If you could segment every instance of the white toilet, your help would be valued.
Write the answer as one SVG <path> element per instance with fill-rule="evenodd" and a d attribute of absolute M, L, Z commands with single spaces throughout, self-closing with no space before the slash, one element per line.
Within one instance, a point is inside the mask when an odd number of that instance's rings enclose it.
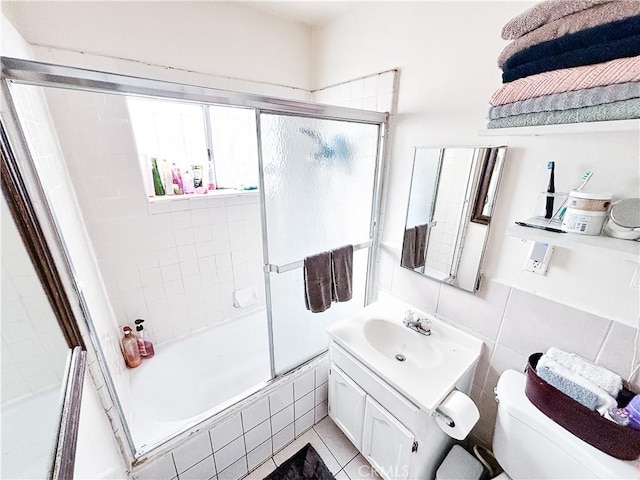
<path fill-rule="evenodd" d="M 507 475 L 502 474 L 497 478 L 530 479 L 588 479 L 595 478 L 618 479 L 640 479 L 640 461 L 623 461 L 608 455 L 593 447 L 572 434 L 539 411 L 527 398 L 524 391 L 526 380 L 525 374 L 512 370 L 507 370 L 501 376 L 496 387 L 496 395 L 498 402 L 498 413 L 494 432 L 493 447 L 494 454 Z"/>

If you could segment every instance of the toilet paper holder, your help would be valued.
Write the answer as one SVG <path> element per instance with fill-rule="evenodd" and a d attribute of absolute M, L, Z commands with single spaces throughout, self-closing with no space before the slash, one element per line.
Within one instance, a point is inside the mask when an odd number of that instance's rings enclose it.
<path fill-rule="evenodd" d="M 446 424 L 449 427 L 453 428 L 455 427 L 455 423 L 453 419 L 451 417 L 444 413 L 438 408 L 437 408 L 433 411 L 432 416 L 441 418 Z"/>

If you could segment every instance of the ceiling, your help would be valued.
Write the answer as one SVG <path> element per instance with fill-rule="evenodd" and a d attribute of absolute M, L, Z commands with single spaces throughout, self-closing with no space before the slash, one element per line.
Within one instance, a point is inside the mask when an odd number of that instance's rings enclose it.
<path fill-rule="evenodd" d="M 344 0 L 307 1 L 303 0 L 277 1 L 265 0 L 247 0 L 240 2 L 248 6 L 292 21 L 306 24 L 312 26 L 317 26 L 325 24 L 347 11 L 351 9 L 360 2 L 356 1 Z"/>

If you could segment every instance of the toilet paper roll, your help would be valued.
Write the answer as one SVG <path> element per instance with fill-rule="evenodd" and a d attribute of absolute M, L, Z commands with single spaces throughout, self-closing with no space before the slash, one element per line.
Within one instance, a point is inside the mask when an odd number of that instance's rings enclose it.
<path fill-rule="evenodd" d="M 434 413 L 435 418 L 438 425 L 446 434 L 458 440 L 463 440 L 469 433 L 478 421 L 480 416 L 479 411 L 472 399 L 463 393 L 457 390 L 453 390 L 441 403 L 436 409 L 451 418 L 456 424 L 452 427 L 448 426 L 446 420 Z"/>

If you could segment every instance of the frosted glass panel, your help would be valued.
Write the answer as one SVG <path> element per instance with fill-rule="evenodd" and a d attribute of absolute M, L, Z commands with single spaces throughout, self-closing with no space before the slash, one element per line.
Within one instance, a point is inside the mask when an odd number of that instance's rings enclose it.
<path fill-rule="evenodd" d="M 270 274 L 271 286 L 275 368 L 277 373 L 283 373 L 324 350 L 328 346 L 329 338 L 325 331 L 328 326 L 356 312 L 363 307 L 364 303 L 368 249 L 364 249 L 354 252 L 354 260 L 353 297 L 351 301 L 339 303 L 333 303 L 331 307 L 322 313 L 312 313 L 305 308 L 303 282 L 303 272 L 301 268 L 280 274 Z"/>
<path fill-rule="evenodd" d="M 282 264 L 300 260 L 309 255 L 347 244 L 356 244 L 367 240 L 369 236 L 377 148 L 378 126 L 365 124 L 269 114 L 261 114 L 261 121 L 269 258 L 271 264 Z"/>
<path fill-rule="evenodd" d="M 261 114 L 261 124 L 264 173 L 265 207 L 267 222 L 268 260 L 271 264 L 281 265 L 302 260 L 307 256 L 348 244 L 357 244 L 369 240 L 379 127 L 375 125 L 271 114 Z M 323 313 L 312 313 L 305 308 L 303 285 L 303 272 L 301 268 L 280 274 L 270 273 L 275 365 L 277 373 L 286 371 L 323 350 L 328 344 L 325 327 L 353 313 L 364 305 L 368 249 L 354 252 L 354 292 L 351 302 L 335 303 Z"/>

